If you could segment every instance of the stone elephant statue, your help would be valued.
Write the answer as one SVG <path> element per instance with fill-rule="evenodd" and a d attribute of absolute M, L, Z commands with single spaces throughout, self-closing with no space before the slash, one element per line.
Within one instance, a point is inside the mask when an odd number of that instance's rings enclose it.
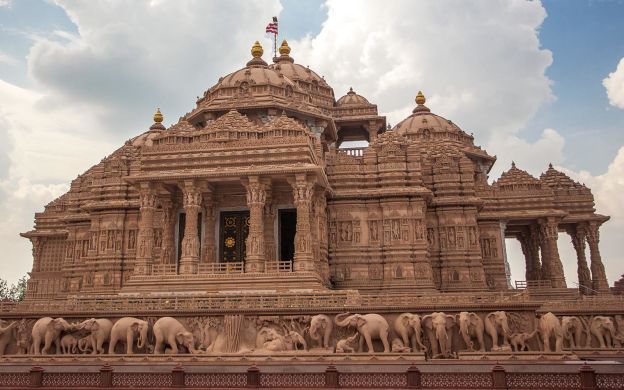
<path fill-rule="evenodd" d="M 133 346 L 136 338 L 137 349 L 141 349 L 144 348 L 148 340 L 148 335 L 149 325 L 147 321 L 142 320 L 132 317 L 124 317 L 115 322 L 111 329 L 109 345 L 109 354 L 114 354 L 116 345 L 119 342 L 125 343 L 126 349 L 126 354 L 133 354 Z"/>
<path fill-rule="evenodd" d="M 537 333 L 537 330 L 529 333 L 525 332 L 521 333 L 515 333 L 510 336 L 510 343 L 512 347 L 516 352 L 525 351 L 525 350 L 529 351 L 530 349 L 527 341 L 534 337 Z"/>
<path fill-rule="evenodd" d="M 543 351 L 548 352 L 552 352 L 550 340 L 553 336 L 555 340 L 555 352 L 562 352 L 562 347 L 563 333 L 560 321 L 553 313 L 549 312 L 538 316 L 537 330 L 539 335 L 542 339 L 543 343 Z"/>
<path fill-rule="evenodd" d="M 182 345 L 187 348 L 190 353 L 196 354 L 202 352 L 195 349 L 195 342 L 193 334 L 186 329 L 179 321 L 171 317 L 162 317 L 155 322 L 153 326 L 153 330 L 156 341 L 154 352 L 156 354 L 160 354 L 164 353 L 165 344 L 169 345 L 173 354 L 178 354 L 178 344 Z"/>
<path fill-rule="evenodd" d="M 70 324 L 62 318 L 56 318 L 44 317 L 36 321 L 32 328 L 33 352 L 36 355 L 43 354 L 47 354 L 53 341 L 56 347 L 56 353 L 61 354 L 61 334 L 64 330 L 66 332 L 73 329 L 73 325 Z M 44 347 L 40 349 L 42 341 L 44 343 Z"/>
<path fill-rule="evenodd" d="M 452 332 L 449 334 L 455 323 L 455 317 L 441 312 L 434 312 L 433 314 L 422 316 L 422 324 L 425 329 L 431 345 L 433 357 L 441 355 L 448 356 L 451 354 L 452 338 Z"/>
<path fill-rule="evenodd" d="M 485 352 L 484 333 L 484 322 L 476 313 L 470 312 L 461 312 L 456 315 L 456 321 L 459 325 L 460 334 L 462 337 L 469 351 L 474 351 L 474 343 L 471 339 L 476 338 L 478 342 L 480 352 Z"/>
<path fill-rule="evenodd" d="M 271 352 L 278 352 L 285 351 L 289 349 L 288 342 L 284 336 L 274 329 L 269 327 L 264 327 L 258 331 L 258 335 L 261 341 L 260 350 L 263 350 Z"/>
<path fill-rule="evenodd" d="M 310 338 L 320 345 L 319 346 L 323 348 L 331 348 L 330 340 L 333 329 L 333 323 L 332 319 L 328 316 L 324 314 L 319 314 L 312 317 L 310 323 L 309 331 Z"/>
<path fill-rule="evenodd" d="M 15 321 L 9 324 L 8 321 L 0 320 L 0 356 L 4 355 L 5 350 L 7 345 L 13 341 L 14 337 L 14 328 L 16 328 L 19 323 Z"/>
<path fill-rule="evenodd" d="M 105 353 L 103 346 L 104 343 L 109 341 L 111 332 L 113 325 L 111 320 L 103 318 L 99 319 L 92 318 L 84 321 L 76 326 L 76 330 L 83 330 L 89 332 L 91 342 L 92 354 L 100 353 L 101 354 Z"/>
<path fill-rule="evenodd" d="M 579 348 L 581 345 L 581 338 L 583 331 L 583 325 L 579 317 L 573 316 L 563 316 L 561 320 L 562 334 L 563 338 L 563 342 L 568 341 L 571 349 Z"/>
<path fill-rule="evenodd" d="M 592 335 L 594 335 L 598 340 L 601 349 L 610 348 L 614 346 L 613 342 L 614 342 L 616 334 L 615 325 L 613 320 L 611 317 L 603 316 L 596 316 L 591 319 L 589 324 L 589 328 Z"/>
<path fill-rule="evenodd" d="M 78 340 L 74 335 L 70 334 L 67 334 L 61 337 L 61 347 L 63 354 L 74 354 L 77 352 L 78 348 Z"/>
<path fill-rule="evenodd" d="M 359 344 L 359 351 L 363 353 L 363 342 L 366 341 L 369 354 L 374 352 L 372 340 L 375 339 L 380 339 L 384 347 L 384 353 L 390 352 L 390 347 L 388 339 L 389 333 L 389 327 L 388 323 L 384 317 L 378 314 L 371 313 L 369 314 L 357 314 L 343 313 L 335 316 L 334 320 L 335 324 L 342 327 L 351 326 L 356 328 L 361 336 Z"/>
<path fill-rule="evenodd" d="M 360 336 L 359 332 L 355 332 L 352 336 L 339 340 L 336 345 L 336 353 L 352 353 L 356 352 L 356 348 L 358 348 L 358 339 Z"/>
<path fill-rule="evenodd" d="M 412 351 L 418 351 L 427 352 L 427 347 L 422 342 L 422 324 L 420 315 L 409 313 L 402 313 L 394 320 L 394 330 L 401 338 L 404 346 L 406 347 L 411 345 Z"/>
<path fill-rule="evenodd" d="M 508 324 L 507 314 L 503 311 L 496 311 L 488 314 L 485 318 L 484 322 L 485 330 L 492 340 L 492 351 L 500 350 L 506 348 L 510 350 L 509 338 L 511 334 Z M 502 338 L 502 344 L 501 346 L 499 338 Z"/>

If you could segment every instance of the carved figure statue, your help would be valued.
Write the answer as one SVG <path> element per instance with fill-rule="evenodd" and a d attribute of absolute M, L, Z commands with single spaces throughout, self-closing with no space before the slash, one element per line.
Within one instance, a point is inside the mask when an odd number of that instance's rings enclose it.
<path fill-rule="evenodd" d="M 581 337 L 583 330 L 583 325 L 581 321 L 578 317 L 574 316 L 563 316 L 561 320 L 562 332 L 563 338 L 563 342 L 568 341 L 571 349 L 577 348 L 581 346 Z"/>
<path fill-rule="evenodd" d="M 109 349 L 109 354 L 114 354 L 117 342 L 123 342 L 126 346 L 126 354 L 132 354 L 135 338 L 137 338 L 137 348 L 142 349 L 146 345 L 148 338 L 148 333 L 149 325 L 147 321 L 142 320 L 132 317 L 123 317 L 116 322 L 112 327 L 110 336 Z"/>
<path fill-rule="evenodd" d="M 61 349 L 61 344 L 60 340 L 62 331 L 70 331 L 74 327 L 62 318 L 55 318 L 45 317 L 40 319 L 34 324 L 32 329 L 33 351 L 35 355 L 43 354 L 47 354 L 53 341 L 56 347 L 56 353 L 60 355 Z M 44 343 L 44 347 L 40 349 L 42 341 Z"/>
<path fill-rule="evenodd" d="M 511 334 L 508 324 L 507 316 L 504 311 L 497 311 L 487 314 L 484 323 L 486 332 L 492 338 L 492 351 L 506 348 L 511 349 L 508 341 Z M 502 337 L 502 346 L 499 342 L 499 337 Z"/>
<path fill-rule="evenodd" d="M 551 347 L 550 338 L 555 337 L 555 352 L 561 352 L 563 335 L 562 328 L 559 320 L 553 313 L 549 312 L 538 317 L 538 333 L 542 339 L 543 343 L 543 351 L 548 352 L 552 351 Z"/>
<path fill-rule="evenodd" d="M 336 345 L 336 353 L 354 353 L 358 347 L 359 342 L 358 341 L 360 334 L 359 332 L 355 332 L 354 334 L 346 338 L 339 340 Z"/>
<path fill-rule="evenodd" d="M 70 334 L 67 334 L 61 337 L 61 347 L 63 354 L 74 354 L 77 352 L 78 340 L 74 335 Z"/>
<path fill-rule="evenodd" d="M 389 341 L 388 343 L 389 325 L 385 318 L 378 314 L 371 313 L 362 315 L 358 314 L 343 313 L 335 316 L 334 321 L 337 325 L 343 327 L 347 326 L 356 327 L 361 336 L 359 343 L 360 344 L 359 351 L 362 352 L 363 346 L 363 342 L 365 339 L 369 353 L 374 353 L 372 341 L 374 339 L 379 339 L 382 341 L 384 348 L 384 353 L 388 353 L 390 350 Z"/>
<path fill-rule="evenodd" d="M 447 315 L 442 312 L 434 312 L 433 314 L 422 316 L 422 324 L 426 332 L 431 345 L 431 352 L 434 357 L 439 355 L 448 356 L 451 354 L 452 337 L 452 333 L 449 335 L 448 331 L 451 330 L 455 323 L 455 317 L 451 315 Z"/>
<path fill-rule="evenodd" d="M 392 341 L 391 347 L 391 351 L 394 353 L 407 353 L 411 352 L 411 348 L 405 345 L 401 339 L 399 338 L 394 338 Z"/>
<path fill-rule="evenodd" d="M 19 324 L 15 321 L 9 324 L 8 325 L 8 321 L 0 320 L 0 356 L 4 355 L 5 349 L 6 347 L 13 339 L 14 334 L 13 329 Z"/>
<path fill-rule="evenodd" d="M 527 341 L 534 337 L 537 333 L 537 329 L 530 333 L 522 332 L 524 333 L 515 333 L 510 336 L 510 343 L 513 348 L 515 352 L 526 351 L 524 350 L 530 351 L 530 347 L 527 343 Z"/>
<path fill-rule="evenodd" d="M 22 319 L 18 324 L 16 330 L 16 340 L 17 352 L 21 355 L 25 355 L 29 353 L 31 337 L 31 331 L 28 326 L 29 324 L 26 319 Z"/>
<path fill-rule="evenodd" d="M 311 317 L 309 332 L 310 338 L 320 344 L 319 346 L 323 348 L 330 348 L 330 340 L 333 329 L 333 322 L 330 317 L 324 314 L 319 314 Z"/>
<path fill-rule="evenodd" d="M 426 352 L 427 348 L 422 342 L 422 329 L 421 318 L 419 315 L 410 313 L 403 313 L 397 317 L 394 323 L 394 330 L 401 338 L 404 346 L 411 346 L 412 351 L 421 351 Z"/>
<path fill-rule="evenodd" d="M 483 339 L 484 333 L 484 322 L 476 313 L 470 312 L 461 312 L 456 315 L 456 320 L 459 325 L 461 335 L 469 351 L 474 351 L 474 345 L 473 338 L 477 339 L 479 346 L 479 351 L 484 352 L 485 350 L 485 344 Z"/>
<path fill-rule="evenodd" d="M 609 348 L 613 347 L 614 336 L 616 335 L 614 322 L 611 317 L 603 316 L 597 316 L 592 318 L 589 325 L 591 333 L 597 338 L 601 349 Z"/>
<path fill-rule="evenodd" d="M 153 330 L 156 341 L 154 352 L 156 354 L 160 354 L 164 353 L 165 344 L 170 346 L 173 354 L 178 354 L 178 344 L 180 344 L 187 348 L 192 353 L 194 354 L 202 352 L 195 349 L 195 342 L 193 334 L 187 330 L 179 321 L 171 317 L 162 317 L 156 321 L 153 327 Z"/>
<path fill-rule="evenodd" d="M 113 325 L 110 320 L 104 318 L 98 319 L 92 318 L 84 321 L 76 326 L 76 330 L 84 330 L 90 333 L 90 337 L 92 352 L 90 353 L 95 354 L 99 353 L 102 354 L 106 352 L 103 346 L 104 343 L 109 341 L 111 332 Z"/>

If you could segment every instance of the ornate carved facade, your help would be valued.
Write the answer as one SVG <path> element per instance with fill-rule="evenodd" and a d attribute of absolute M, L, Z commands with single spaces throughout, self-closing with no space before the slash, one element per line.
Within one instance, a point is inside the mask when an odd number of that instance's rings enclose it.
<path fill-rule="evenodd" d="M 34 353 L 54 351 L 36 330 L 52 323 L 59 330 L 56 338 L 72 336 L 79 349 L 111 354 L 187 352 L 206 355 L 308 353 L 312 356 L 363 352 L 449 358 L 484 359 L 483 353 L 496 353 L 496 360 L 527 350 L 561 353 L 563 349 L 616 350 L 624 340 L 624 302 L 610 292 L 599 250 L 599 227 L 610 218 L 596 213 L 591 191 L 550 166 L 538 179 L 513 165 L 497 180 L 488 184 L 488 173 L 496 160 L 454 123 L 431 112 L 419 91 L 413 113 L 391 129 L 372 103 L 351 90 L 337 101 L 330 86 L 311 69 L 295 64 L 285 41 L 272 65 L 266 63 L 257 42 L 247 66 L 222 78 L 196 101 L 196 107 L 167 129 L 159 110 L 151 126 L 73 181 L 70 190 L 35 215 L 35 229 L 22 235 L 32 241 L 34 262 L 25 302 L 3 306 L 3 317 L 19 320 L 19 332 L 10 349 L 32 344 Z M 511 286 L 504 240 L 518 239 L 526 260 L 526 280 Z M 579 288 L 567 286 L 558 248 L 572 244 L 577 254 Z M 109 332 L 101 341 L 90 329 L 95 321 Z M 368 147 L 344 148 L 343 141 L 368 140 Z M 117 348 L 116 329 L 123 327 L 125 336 Z M 546 341 L 538 343 L 536 332 Z"/>

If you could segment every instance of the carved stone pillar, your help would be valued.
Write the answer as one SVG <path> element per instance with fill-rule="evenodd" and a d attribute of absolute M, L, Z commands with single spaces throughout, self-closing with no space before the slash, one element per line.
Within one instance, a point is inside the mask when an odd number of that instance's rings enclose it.
<path fill-rule="evenodd" d="M 191 183 L 185 183 L 183 189 L 183 207 L 186 215 L 185 222 L 184 237 L 182 241 L 182 254 L 180 262 L 180 274 L 190 274 L 197 273 L 197 269 L 200 253 L 200 241 L 198 233 L 199 214 L 201 210 L 201 206 L 202 198 L 201 193 L 197 187 Z"/>
<path fill-rule="evenodd" d="M 161 202 L 163 214 L 163 225 L 161 259 L 161 264 L 170 264 L 174 263 L 174 235 L 176 210 L 173 201 L 170 199 L 162 199 Z"/>
<path fill-rule="evenodd" d="M 276 254 L 275 241 L 275 233 L 274 231 L 275 219 L 277 215 L 277 211 L 272 203 L 273 203 L 271 188 L 267 188 L 266 196 L 266 200 L 264 210 L 264 220 L 265 226 L 264 230 L 265 246 L 265 261 L 275 261 L 277 258 Z"/>
<path fill-rule="evenodd" d="M 599 292 L 609 291 L 609 286 L 607 280 L 604 266 L 602 262 L 599 247 L 599 223 L 591 222 L 587 226 L 586 235 L 590 250 L 591 266 L 590 264 L 592 279 L 592 288 Z"/>
<path fill-rule="evenodd" d="M 577 255 L 577 270 L 579 286 L 579 290 L 581 294 L 588 294 L 589 292 L 586 288 L 592 288 L 592 282 L 589 268 L 588 267 L 585 252 L 586 244 L 585 246 L 586 233 L 586 229 L 584 225 L 580 224 L 577 224 L 568 230 L 568 234 L 570 235 L 572 243 Z"/>
<path fill-rule="evenodd" d="M 558 235 L 558 221 L 554 218 L 549 217 L 540 221 L 540 231 L 542 247 L 542 279 L 550 279 L 552 288 L 567 288 L 562 264 L 559 255 L 557 243 Z"/>
<path fill-rule="evenodd" d="M 214 200 L 212 193 L 208 192 L 203 194 L 204 218 L 205 233 L 204 234 L 203 256 L 202 263 L 213 263 L 217 262 L 215 240 L 215 222 L 216 214 Z"/>
<path fill-rule="evenodd" d="M 152 186 L 148 184 L 143 184 L 140 190 L 140 217 L 138 233 L 138 243 L 136 259 L 134 270 L 134 275 L 147 275 L 151 274 L 153 259 L 154 229 L 154 217 L 156 209 L 156 193 Z"/>
<path fill-rule="evenodd" d="M 314 191 L 314 183 L 307 181 L 305 174 L 298 174 L 295 180 L 291 183 L 293 190 L 294 203 L 297 211 L 297 218 L 295 240 L 294 271 L 312 271 L 314 267 L 310 218 L 312 199 Z"/>
<path fill-rule="evenodd" d="M 263 272 L 265 264 L 264 223 L 264 208 L 266 201 L 266 184 L 257 176 L 252 176 L 242 182 L 247 190 L 247 204 L 249 208 L 250 215 L 249 224 L 249 231 L 246 244 L 245 272 Z"/>
<path fill-rule="evenodd" d="M 539 239 L 537 230 L 535 226 L 531 226 L 529 230 L 519 233 L 517 237 L 521 245 L 522 250 L 525 257 L 526 265 L 526 271 L 525 276 L 527 281 L 532 280 L 539 280 L 541 277 L 541 267 L 539 255 Z"/>

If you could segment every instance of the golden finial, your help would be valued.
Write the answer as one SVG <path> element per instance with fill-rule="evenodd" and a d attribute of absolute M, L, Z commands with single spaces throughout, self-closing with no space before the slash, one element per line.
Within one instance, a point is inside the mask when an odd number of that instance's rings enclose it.
<path fill-rule="evenodd" d="M 287 56 L 288 56 L 291 50 L 286 40 L 283 40 L 280 46 L 278 52 L 279 50 L 280 55 Z"/>
<path fill-rule="evenodd" d="M 262 57 L 263 53 L 263 49 L 259 42 L 260 41 L 256 41 L 252 47 L 251 49 L 251 53 L 254 58 L 258 58 Z"/>
<path fill-rule="evenodd" d="M 426 99 L 422 92 L 420 91 L 419 90 L 415 100 L 418 105 L 424 105 L 426 101 Z"/>
<path fill-rule="evenodd" d="M 153 117 L 154 122 L 159 123 L 161 123 L 162 122 L 164 118 L 162 113 L 161 112 L 159 108 L 158 107 Z"/>

